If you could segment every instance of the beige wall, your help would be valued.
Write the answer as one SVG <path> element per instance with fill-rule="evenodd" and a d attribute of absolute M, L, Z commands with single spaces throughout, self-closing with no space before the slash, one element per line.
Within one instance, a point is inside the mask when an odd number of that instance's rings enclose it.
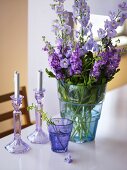
<path fill-rule="evenodd" d="M 13 73 L 16 69 L 20 72 L 21 76 L 20 84 L 23 85 L 27 85 L 27 34 L 27 10 L 28 12 L 27 5 L 27 0 L 0 0 L 0 94 L 2 94 L 13 90 Z"/>
<path fill-rule="evenodd" d="M 27 4 L 27 0 L 0 0 L 0 95 L 11 91 L 14 89 L 13 78 L 13 74 L 15 70 L 19 71 L 21 79 L 20 80 L 20 85 L 22 86 L 23 85 L 27 86 L 27 57 L 27 10 L 28 12 Z M 12 120 L 8 120 L 8 121 L 2 123 L 0 123 L 0 132 L 4 130 L 8 130 L 12 125 L 13 124 Z M 8 104 L 0 104 L 0 113 L 9 111 L 12 107 L 11 102 L 8 102 Z"/>
<path fill-rule="evenodd" d="M 120 64 L 120 71 L 117 73 L 112 81 L 108 83 L 108 90 L 113 90 L 111 89 L 117 88 L 125 84 L 127 84 L 127 73 L 126 75 L 127 71 L 127 55 L 123 55 L 125 56 L 122 56 Z"/>

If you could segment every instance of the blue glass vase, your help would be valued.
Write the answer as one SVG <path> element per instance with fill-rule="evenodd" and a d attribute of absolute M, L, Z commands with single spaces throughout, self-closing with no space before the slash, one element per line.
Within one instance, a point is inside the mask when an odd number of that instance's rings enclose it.
<path fill-rule="evenodd" d="M 103 101 L 105 94 L 106 84 L 100 86 L 96 86 L 88 87 L 81 85 L 69 85 L 69 84 L 58 81 L 58 91 L 59 95 L 60 111 L 61 117 L 66 118 L 67 118 L 73 121 L 73 127 L 70 140 L 77 143 L 82 143 L 92 141 L 95 139 L 98 122 L 98 121 L 100 118 L 102 107 Z"/>

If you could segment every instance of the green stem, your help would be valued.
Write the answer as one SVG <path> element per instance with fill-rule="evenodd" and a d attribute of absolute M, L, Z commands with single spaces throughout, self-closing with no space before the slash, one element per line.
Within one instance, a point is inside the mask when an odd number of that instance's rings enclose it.
<path fill-rule="evenodd" d="M 58 133 L 56 126 L 54 125 L 53 124 L 53 128 L 56 133 L 57 137 L 58 140 L 64 151 L 64 147 L 60 139 L 59 138 L 59 133 L 62 134 L 63 134 L 60 130 Z"/>

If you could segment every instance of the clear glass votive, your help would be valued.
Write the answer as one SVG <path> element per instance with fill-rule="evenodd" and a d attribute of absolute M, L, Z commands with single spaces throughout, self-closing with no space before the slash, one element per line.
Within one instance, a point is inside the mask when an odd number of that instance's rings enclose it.
<path fill-rule="evenodd" d="M 68 149 L 68 145 L 70 138 L 71 133 L 73 125 L 73 122 L 71 120 L 64 118 L 52 118 L 51 121 L 53 123 L 48 125 L 49 136 L 51 143 L 51 147 L 52 151 L 60 153 L 66 152 Z"/>

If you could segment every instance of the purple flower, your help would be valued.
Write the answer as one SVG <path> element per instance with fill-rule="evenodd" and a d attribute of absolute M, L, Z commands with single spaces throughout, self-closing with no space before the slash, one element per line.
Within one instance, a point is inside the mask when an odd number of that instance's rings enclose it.
<path fill-rule="evenodd" d="M 92 50 L 94 43 L 94 42 L 93 38 L 91 38 L 86 42 L 85 47 L 86 45 L 86 50 L 88 51 Z"/>
<path fill-rule="evenodd" d="M 55 53 L 51 54 L 49 57 L 49 61 L 50 65 L 53 69 L 57 69 L 56 70 L 60 68 L 60 61 L 59 56 Z"/>
<path fill-rule="evenodd" d="M 70 57 L 72 53 L 72 51 L 71 50 L 67 50 L 66 55 L 65 53 L 66 58 L 70 58 Z"/>
<path fill-rule="evenodd" d="M 101 57 L 100 60 L 96 61 L 95 62 L 91 71 L 90 72 L 90 76 L 94 77 L 96 80 L 96 82 L 99 78 L 102 72 L 104 72 L 102 73 L 106 76 L 107 80 L 110 80 L 115 73 L 117 68 L 118 68 L 120 60 L 120 50 L 114 49 L 110 49 L 110 50 L 100 53 L 99 56 Z"/>
<path fill-rule="evenodd" d="M 99 50 L 99 45 L 95 42 L 93 45 L 93 50 L 94 52 L 98 52 Z"/>
<path fill-rule="evenodd" d="M 93 42 L 90 38 L 86 43 L 85 46 L 86 44 L 86 50 L 88 51 L 92 50 L 93 46 Z"/>
<path fill-rule="evenodd" d="M 118 26 L 118 22 L 114 20 L 111 21 L 107 20 L 105 22 L 105 27 L 106 31 L 108 29 L 116 29 Z"/>
<path fill-rule="evenodd" d="M 123 11 L 126 11 L 127 9 L 127 3 L 126 2 L 123 2 L 117 6 Z"/>
<path fill-rule="evenodd" d="M 98 37 L 101 39 L 105 37 L 106 35 L 106 31 L 100 28 L 97 32 L 98 32 Z"/>
<path fill-rule="evenodd" d="M 68 74 L 69 76 L 73 76 L 74 73 L 71 67 L 69 67 L 68 70 Z"/>
<path fill-rule="evenodd" d="M 79 22 L 81 25 L 81 26 L 85 28 L 87 25 L 89 21 L 90 17 L 89 15 L 87 16 L 82 16 L 82 17 L 79 21 Z"/>
<path fill-rule="evenodd" d="M 85 52 L 88 51 L 86 52 L 93 50 L 94 52 L 98 52 L 99 51 L 99 47 L 97 43 L 93 38 L 94 37 L 90 37 L 88 41 L 87 41 L 83 47 Z"/>
<path fill-rule="evenodd" d="M 121 17 L 118 19 L 118 23 L 121 27 L 122 26 L 125 20 L 126 18 L 127 20 L 127 13 L 122 13 Z"/>
<path fill-rule="evenodd" d="M 66 1 L 64 0 L 53 0 L 56 2 L 64 3 Z"/>
<path fill-rule="evenodd" d="M 83 56 L 88 52 L 86 48 L 86 43 L 85 46 L 84 44 L 80 50 L 80 56 Z"/>
<path fill-rule="evenodd" d="M 52 25 L 52 30 L 55 34 L 56 35 L 57 35 L 60 29 L 60 27 L 59 23 L 54 23 L 54 25 Z"/>
<path fill-rule="evenodd" d="M 56 41 L 57 46 L 62 46 L 63 44 L 63 39 L 59 38 L 57 38 Z"/>
<path fill-rule="evenodd" d="M 57 72 L 56 70 L 55 76 L 56 74 L 56 79 L 59 80 L 60 79 L 64 79 L 65 77 L 65 76 L 59 69 Z"/>
<path fill-rule="evenodd" d="M 67 25 L 63 25 L 62 29 L 66 34 L 70 34 L 71 32 L 71 26 Z"/>
<path fill-rule="evenodd" d="M 59 4 L 61 5 L 57 5 L 56 8 L 56 13 L 59 14 L 63 14 L 64 10 L 63 4 Z"/>
<path fill-rule="evenodd" d="M 94 77 L 94 79 L 95 77 L 97 81 L 100 76 L 101 72 L 100 71 L 100 67 L 98 62 L 95 62 L 93 68 L 90 73 L 90 76 Z"/>
<path fill-rule="evenodd" d="M 89 23 L 88 27 L 87 25 L 87 30 L 92 33 L 92 27 L 93 27 L 92 23 Z M 87 33 L 86 32 L 86 34 L 87 34 Z"/>
<path fill-rule="evenodd" d="M 106 67 L 105 74 L 107 78 L 107 79 L 111 80 L 110 79 L 115 73 L 117 68 L 118 68 L 120 61 L 120 52 L 119 54 L 120 51 L 115 49 L 110 52 L 109 53 L 109 58 L 108 63 Z"/>
<path fill-rule="evenodd" d="M 110 29 L 116 29 L 118 26 L 118 22 L 117 22 L 114 20 L 111 21 L 109 27 L 110 25 Z"/>
<path fill-rule="evenodd" d="M 77 21 L 80 23 L 81 27 L 80 34 L 86 35 L 88 31 L 88 27 L 86 30 L 87 25 L 89 24 L 90 16 L 90 9 L 85 0 L 77 0 L 79 1 L 74 1 L 73 10 L 73 20 L 77 25 Z"/>
<path fill-rule="evenodd" d="M 69 62 L 67 58 L 65 58 L 61 60 L 60 63 L 61 68 L 68 68 Z"/>
<path fill-rule="evenodd" d="M 116 13 L 111 11 L 109 12 L 109 16 L 111 20 L 111 21 L 115 19 L 116 15 Z"/>
<path fill-rule="evenodd" d="M 73 48 L 74 48 L 74 44 L 73 41 L 68 41 L 68 46 L 70 51 L 71 49 L 71 53 Z"/>
<path fill-rule="evenodd" d="M 75 75 L 76 74 L 80 74 L 82 70 L 82 62 L 80 58 L 80 50 L 77 44 L 76 50 L 75 50 L 72 54 L 70 58 L 70 60 L 71 68 Z"/>
<path fill-rule="evenodd" d="M 80 34 L 80 32 L 76 30 L 74 32 L 76 38 L 79 38 Z"/>
<path fill-rule="evenodd" d="M 115 37 L 117 33 L 115 30 L 111 29 L 107 30 L 107 36 L 111 38 Z"/>
<path fill-rule="evenodd" d="M 101 56 L 100 60 L 96 61 L 95 62 L 91 71 L 90 72 L 90 76 L 94 77 L 96 80 L 96 82 L 99 78 L 101 74 L 101 70 L 104 66 L 105 65 L 106 65 L 108 59 L 104 52 L 100 53 L 99 56 Z"/>
<path fill-rule="evenodd" d="M 66 11 L 64 11 L 61 17 L 62 17 L 63 21 L 67 24 L 69 21 L 69 13 Z"/>

